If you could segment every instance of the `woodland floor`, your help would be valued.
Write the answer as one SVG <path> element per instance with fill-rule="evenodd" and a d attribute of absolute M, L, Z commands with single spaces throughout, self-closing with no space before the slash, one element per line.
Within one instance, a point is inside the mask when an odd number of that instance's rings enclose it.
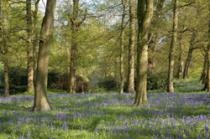
<path fill-rule="evenodd" d="M 53 107 L 52 111 L 45 113 L 34 113 L 29 111 L 32 105 L 33 98 L 32 96 L 22 95 L 14 96 L 7 98 L 0 98 L 0 139 L 121 139 L 157 139 L 155 138 L 170 139 L 176 138 L 183 139 L 210 139 L 210 100 L 205 92 L 200 92 L 201 87 L 196 81 L 190 82 L 182 82 L 176 83 L 178 93 L 174 94 L 160 93 L 153 93 L 159 91 L 153 91 L 148 94 L 149 102 L 148 104 L 140 107 L 132 106 L 134 95 L 127 94 L 121 95 L 116 93 L 86 94 L 77 94 L 73 95 L 65 94 L 50 94 L 49 99 Z"/>

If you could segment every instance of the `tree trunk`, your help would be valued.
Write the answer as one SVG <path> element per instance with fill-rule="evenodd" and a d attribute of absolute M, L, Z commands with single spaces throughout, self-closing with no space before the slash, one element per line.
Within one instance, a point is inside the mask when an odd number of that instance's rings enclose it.
<path fill-rule="evenodd" d="M 208 45 L 208 65 L 207 78 L 208 76 L 207 80 L 208 88 L 207 86 L 209 95 L 210 97 L 210 14 L 209 14 L 209 15 L 208 19 L 209 17 L 208 25 L 208 42 L 209 40 Z M 210 13 L 210 1 L 208 1 L 209 11 L 209 12 Z"/>
<path fill-rule="evenodd" d="M 48 55 L 50 43 L 51 38 L 52 40 L 53 32 L 54 13 L 56 2 L 56 0 L 47 0 L 47 4 L 44 18 L 43 19 L 42 26 L 40 34 L 39 49 L 37 65 L 36 82 L 35 92 L 34 103 L 33 111 L 47 111 L 51 109 L 50 105 L 48 101 L 47 94 L 47 88 L 46 84 L 48 72 Z"/>
<path fill-rule="evenodd" d="M 194 42 L 196 37 L 196 33 L 194 32 L 193 31 L 192 36 L 190 42 L 190 44 L 188 52 L 187 58 L 185 62 L 184 72 L 183 75 L 183 79 L 185 79 L 189 77 L 188 72 L 189 74 L 189 68 L 192 61 L 194 48 Z"/>
<path fill-rule="evenodd" d="M 181 33 L 180 36 L 178 40 L 179 42 L 179 52 L 178 63 L 177 74 L 176 76 L 179 80 L 182 76 L 184 71 L 184 67 L 183 54 L 184 56 L 183 52 L 182 37 Z"/>
<path fill-rule="evenodd" d="M 207 73 L 208 61 L 208 51 L 207 53 L 205 49 L 204 52 L 205 52 L 204 59 L 202 72 L 200 77 L 200 81 L 204 84 L 205 84 L 205 81 L 207 77 Z"/>
<path fill-rule="evenodd" d="M 33 44 L 32 40 L 33 36 L 32 27 L 33 29 L 32 22 L 32 17 L 31 4 L 31 0 L 27 0 L 26 3 L 26 13 L 27 29 L 27 61 L 28 77 L 28 84 L 27 82 L 28 89 L 27 89 L 29 93 L 34 92 L 34 83 L 33 85 L 34 71 L 33 50 Z"/>
<path fill-rule="evenodd" d="M 7 42 L 9 41 L 8 38 L 8 19 L 4 18 L 8 15 L 8 10 L 9 6 L 8 1 L 4 0 L 1 0 L 0 3 L 0 45 L 1 43 L 0 47 L 0 51 L 2 59 L 4 74 L 4 92 L 5 96 L 9 96 L 10 95 L 9 92 L 9 69 L 8 54 L 7 56 L 8 50 L 8 46 Z"/>
<path fill-rule="evenodd" d="M 34 89 L 36 84 L 35 78 L 36 80 L 35 76 L 36 77 L 37 62 L 38 56 L 38 52 L 39 38 L 38 23 L 38 8 L 40 0 L 36 0 L 35 3 L 35 9 L 33 13 L 33 36 L 34 34 L 33 39 L 33 61 L 34 65 L 33 63 L 34 68 L 33 66 L 34 71 L 34 75 L 33 75 L 34 77 L 33 79 Z"/>
<path fill-rule="evenodd" d="M 171 42 L 169 52 L 169 61 L 168 76 L 168 82 L 167 91 L 170 93 L 174 93 L 174 82 L 173 84 L 174 76 L 174 59 L 175 47 L 177 44 L 177 38 L 178 22 L 178 11 L 177 6 L 178 0 L 173 0 L 173 30 Z"/>
<path fill-rule="evenodd" d="M 4 92 L 6 97 L 10 95 L 9 92 L 9 68 L 7 59 L 8 58 L 4 59 L 3 65 L 4 69 Z"/>
<path fill-rule="evenodd" d="M 120 49 L 121 47 L 120 56 L 120 94 L 123 94 L 124 92 L 124 84 L 125 80 L 124 76 L 125 78 L 124 73 L 124 51 L 125 47 L 124 44 L 125 34 L 125 30 L 124 32 L 125 24 L 124 26 L 126 11 L 125 12 L 126 8 L 126 2 L 125 0 L 121 0 L 122 2 L 123 7 L 123 11 L 121 24 L 121 28 L 120 43 Z"/>
<path fill-rule="evenodd" d="M 153 0 L 148 0 L 144 1 L 138 0 L 138 27 L 139 25 L 138 34 L 138 40 L 137 59 L 137 90 L 135 98 L 135 104 L 138 105 L 142 104 L 147 103 L 147 81 L 148 63 L 148 37 L 152 20 L 153 14 Z M 146 8 L 145 6 L 146 4 Z M 144 9 L 145 8 L 147 9 Z"/>
<path fill-rule="evenodd" d="M 75 92 L 76 82 L 76 73 L 77 59 L 78 47 L 77 49 L 78 45 L 77 38 L 79 27 L 78 15 L 79 11 L 79 0 L 73 0 L 73 14 L 70 20 L 71 22 L 71 45 L 69 53 L 70 51 L 70 66 L 69 70 L 70 68 L 69 75 L 69 93 L 75 93 L 76 91 Z"/>
<path fill-rule="evenodd" d="M 130 93 L 134 93 L 135 91 L 135 57 L 136 41 L 136 11 L 136 0 L 129 0 L 129 6 L 130 22 L 129 26 L 130 30 L 130 35 L 129 48 L 129 52 L 128 61 L 129 59 L 128 65 L 129 63 L 128 68 L 128 92 Z"/>

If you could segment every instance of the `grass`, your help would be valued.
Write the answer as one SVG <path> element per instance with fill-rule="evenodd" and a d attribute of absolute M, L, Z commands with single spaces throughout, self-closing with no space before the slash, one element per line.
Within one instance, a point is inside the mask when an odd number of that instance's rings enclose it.
<path fill-rule="evenodd" d="M 188 82 L 184 81 L 176 83 L 178 90 L 184 90 L 184 92 L 172 95 L 164 93 L 148 93 L 149 103 L 146 105 L 138 107 L 132 105 L 134 96 L 129 94 L 120 95 L 116 93 L 104 94 L 76 94 L 74 95 L 50 93 L 49 98 L 53 107 L 52 111 L 44 113 L 38 112 L 34 113 L 30 111 L 33 101 L 33 96 L 13 96 L 13 99 L 5 98 L 0 98 L 0 139 L 80 139 L 154 139 L 152 138 L 169 139 L 177 138 L 184 139 L 206 139 L 210 138 L 209 134 L 210 122 L 210 101 L 206 94 L 203 91 L 198 93 L 191 90 L 200 87 L 196 82 Z"/>

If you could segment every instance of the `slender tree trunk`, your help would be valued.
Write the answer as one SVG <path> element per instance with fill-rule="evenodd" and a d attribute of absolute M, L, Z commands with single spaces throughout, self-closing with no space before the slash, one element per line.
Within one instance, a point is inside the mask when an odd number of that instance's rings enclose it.
<path fill-rule="evenodd" d="M 179 79 L 182 77 L 184 71 L 184 67 L 183 54 L 183 48 L 182 41 L 182 37 L 181 33 L 179 38 L 178 36 L 179 40 L 178 38 L 179 44 L 179 53 L 178 64 L 178 68 L 176 77 Z"/>
<path fill-rule="evenodd" d="M 194 32 L 193 31 L 192 36 L 190 42 L 190 44 L 188 52 L 187 58 L 185 62 L 185 65 L 183 75 L 183 79 L 185 79 L 189 77 L 188 73 L 189 75 L 189 68 L 192 61 L 193 54 L 194 48 L 194 42 L 196 37 L 196 33 Z"/>
<path fill-rule="evenodd" d="M 42 26 L 40 34 L 39 49 L 37 66 L 36 81 L 35 94 L 34 101 L 34 105 L 33 110 L 36 111 L 47 111 L 51 109 L 50 105 L 48 101 L 47 94 L 47 88 L 46 83 L 48 71 L 48 55 L 50 43 L 51 38 L 52 40 L 53 32 L 54 13 L 56 2 L 56 0 L 47 0 L 45 15 L 43 19 Z"/>
<path fill-rule="evenodd" d="M 204 53 L 205 51 L 204 59 L 202 72 L 200 77 L 200 81 L 204 84 L 205 84 L 205 81 L 207 77 L 207 73 L 208 61 L 208 51 L 207 53 L 205 49 Z"/>
<path fill-rule="evenodd" d="M 135 91 L 135 56 L 136 40 L 137 40 L 136 35 L 136 14 L 137 16 L 136 11 L 136 0 L 129 0 L 129 6 L 130 22 L 129 26 L 130 30 L 130 34 L 129 51 L 129 56 L 128 61 L 129 59 L 128 65 L 129 63 L 128 68 L 128 92 L 130 93 L 134 93 Z"/>
<path fill-rule="evenodd" d="M 202 90 L 204 91 L 208 89 L 208 50 L 205 50 L 204 62 L 203 67 L 202 74 L 200 78 L 201 81 L 204 86 Z"/>
<path fill-rule="evenodd" d="M 78 45 L 77 38 L 79 27 L 78 23 L 79 23 L 78 19 L 79 9 L 79 0 L 73 0 L 73 14 L 70 20 L 71 20 L 71 39 L 70 56 L 70 66 L 69 70 L 70 68 L 69 77 L 69 93 L 75 93 L 76 91 L 75 92 L 76 86 L 76 73 L 77 61 Z"/>
<path fill-rule="evenodd" d="M 33 29 L 32 22 L 32 17 L 31 4 L 31 0 L 27 0 L 26 3 L 26 13 L 27 29 L 27 61 L 28 77 L 28 91 L 29 93 L 34 92 L 34 83 L 33 85 L 34 71 L 33 50 L 33 44 L 32 40 L 33 36 L 32 27 Z"/>
<path fill-rule="evenodd" d="M 177 38 L 178 22 L 178 11 L 177 6 L 178 0 L 173 0 L 173 7 L 174 5 L 173 10 L 173 31 L 172 36 L 171 43 L 169 51 L 169 61 L 168 76 L 168 82 L 167 91 L 170 93 L 174 93 L 174 81 L 173 83 L 174 77 L 174 59 L 175 47 L 177 44 Z"/>
<path fill-rule="evenodd" d="M 39 38 L 38 23 L 38 8 L 40 0 L 36 0 L 35 3 L 35 9 L 33 13 L 33 61 L 34 65 L 33 63 L 34 75 L 32 76 L 34 76 L 33 80 L 34 88 L 35 88 L 36 81 L 35 81 L 37 65 L 38 53 Z"/>
<path fill-rule="evenodd" d="M 138 40 L 137 59 L 137 90 L 135 98 L 135 104 L 138 105 L 142 104 L 147 103 L 147 81 L 148 63 L 148 38 L 150 30 L 149 30 L 151 25 L 153 14 L 153 0 L 149 0 L 141 1 L 143 0 L 138 0 L 138 24 L 139 28 L 138 35 Z M 146 4 L 146 9 L 144 9 L 145 7 Z"/>
<path fill-rule="evenodd" d="M 6 97 L 10 95 L 9 92 L 9 68 L 7 59 L 8 58 L 4 59 L 3 65 L 4 69 L 4 92 Z"/>
<path fill-rule="evenodd" d="M 208 45 L 208 65 L 207 78 L 208 76 L 207 80 L 208 88 L 207 86 L 209 95 L 210 97 L 210 1 L 208 1 L 209 11 L 209 15 L 208 19 L 209 17 L 208 24 L 208 42 L 209 40 Z"/>
<path fill-rule="evenodd" d="M 125 9 L 126 11 L 126 2 L 125 0 L 121 0 L 122 2 L 123 7 L 123 11 L 121 24 L 121 28 L 120 43 L 120 49 L 121 47 L 120 56 L 120 81 L 121 79 L 120 84 L 120 94 L 123 94 L 124 92 L 124 84 L 125 80 L 124 76 L 125 78 L 124 73 L 124 51 L 125 47 L 124 44 L 125 34 L 124 30 L 125 26 L 124 28 L 125 24 L 124 26 L 125 23 L 124 22 L 126 13 Z"/>
<path fill-rule="evenodd" d="M 4 74 L 4 92 L 5 96 L 9 96 L 10 95 L 9 92 L 9 69 L 8 54 L 7 56 L 8 50 L 8 43 L 6 42 L 10 41 L 8 39 L 9 35 L 8 37 L 8 20 L 5 18 L 8 14 L 8 10 L 9 6 L 8 1 L 4 0 L 1 0 L 0 3 L 0 36 L 1 34 L 0 39 L 0 50 L 2 59 Z"/>

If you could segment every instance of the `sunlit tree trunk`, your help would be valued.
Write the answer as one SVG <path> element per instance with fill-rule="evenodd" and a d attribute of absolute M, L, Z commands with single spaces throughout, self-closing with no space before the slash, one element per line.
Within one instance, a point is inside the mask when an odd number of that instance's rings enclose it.
<path fill-rule="evenodd" d="M 120 41 L 120 50 L 121 48 L 120 55 L 120 93 L 121 95 L 124 91 L 125 76 L 124 69 L 124 51 L 125 47 L 124 45 L 125 33 L 124 29 L 125 27 L 125 23 L 126 7 L 126 0 L 120 0 L 122 1 L 123 11 L 121 24 L 121 28 Z"/>
<path fill-rule="evenodd" d="M 194 45 L 195 40 L 196 36 L 196 34 L 197 33 L 193 32 L 191 37 L 190 44 L 187 57 L 185 63 L 183 75 L 183 79 L 185 79 L 189 77 L 188 73 L 189 75 L 189 68 L 192 61 L 193 55 L 193 51 L 195 50 Z"/>
<path fill-rule="evenodd" d="M 27 61 L 28 77 L 28 81 L 27 85 L 28 87 L 28 91 L 29 93 L 34 92 L 34 83 L 33 85 L 34 71 L 33 50 L 33 36 L 32 27 L 33 29 L 32 24 L 32 15 L 31 4 L 31 0 L 26 0 L 26 14 L 27 30 Z"/>
<path fill-rule="evenodd" d="M 167 91 L 170 93 L 174 93 L 174 81 L 173 83 L 174 77 L 174 59 L 175 47 L 177 44 L 177 37 L 178 21 L 178 11 L 177 6 L 178 0 L 173 0 L 173 25 L 172 36 L 169 52 L 169 63 L 168 74 L 168 78 Z"/>
<path fill-rule="evenodd" d="M 129 0 L 129 9 L 130 21 L 129 25 L 130 31 L 129 49 L 128 64 L 128 92 L 130 93 L 134 93 L 135 91 L 135 56 L 136 42 L 137 38 L 136 37 L 136 28 L 137 30 L 136 26 L 137 22 L 136 17 L 137 19 L 136 14 L 137 16 L 136 9 L 136 2 L 137 4 L 136 0 Z"/>
<path fill-rule="evenodd" d="M 34 65 L 33 63 L 34 68 L 33 66 L 34 72 L 34 76 L 33 80 L 34 88 L 35 88 L 36 81 L 35 81 L 37 65 L 38 53 L 39 36 L 38 23 L 38 8 L 40 0 L 36 0 L 35 3 L 35 10 L 33 12 L 33 61 Z"/>
<path fill-rule="evenodd" d="M 138 105 L 142 104 L 147 103 L 147 81 L 148 63 L 148 38 L 153 15 L 153 0 L 149 0 L 141 1 L 143 0 L 138 0 L 138 27 L 139 25 L 138 32 L 138 40 L 137 59 L 137 89 L 135 99 L 135 104 Z"/>
<path fill-rule="evenodd" d="M 47 111 L 51 109 L 50 105 L 48 101 L 47 94 L 47 88 L 46 83 L 48 71 L 48 55 L 50 44 L 50 40 L 52 39 L 53 35 L 53 29 L 54 17 L 54 13 L 56 2 L 56 0 L 48 0 L 47 3 L 46 8 L 45 15 L 43 19 L 40 35 L 39 48 L 38 59 L 37 64 L 36 83 L 35 90 L 34 105 L 33 110 L 36 111 Z"/>

